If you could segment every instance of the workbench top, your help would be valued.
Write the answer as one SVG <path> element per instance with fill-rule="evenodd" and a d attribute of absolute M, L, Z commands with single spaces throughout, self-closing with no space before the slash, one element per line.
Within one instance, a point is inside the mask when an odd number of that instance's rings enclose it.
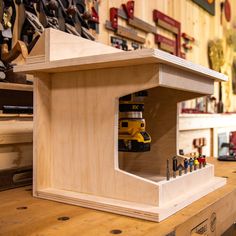
<path fill-rule="evenodd" d="M 20 236 L 35 235 L 63 235 L 68 236 L 72 235 L 87 236 L 103 236 L 117 234 L 124 236 L 138 236 L 142 235 L 149 236 L 167 235 L 172 232 L 170 235 L 190 235 L 191 230 L 206 219 L 210 220 L 213 225 L 215 220 L 208 217 L 216 214 L 216 221 L 215 228 L 211 235 L 221 235 L 226 229 L 230 227 L 236 218 L 236 162 L 220 162 L 211 160 L 215 165 L 217 176 L 223 176 L 227 178 L 227 185 L 211 193 L 197 201 L 160 223 L 151 222 L 104 212 L 69 205 L 41 199 L 33 198 L 31 194 L 31 186 L 0 192 L 0 235 L 16 235 Z M 61 217 L 70 217 L 65 221 L 57 220 Z"/>

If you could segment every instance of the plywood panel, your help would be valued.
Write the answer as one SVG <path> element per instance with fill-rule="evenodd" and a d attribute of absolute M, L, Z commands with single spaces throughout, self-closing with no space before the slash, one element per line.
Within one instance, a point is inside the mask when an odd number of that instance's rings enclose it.
<path fill-rule="evenodd" d="M 108 195 L 113 198 L 121 198 L 136 202 L 140 201 L 152 204 L 157 201 L 156 197 L 152 198 L 151 196 L 156 196 L 154 184 L 144 181 L 144 183 L 137 178 L 121 171 L 114 171 L 118 169 L 117 158 L 117 148 L 118 138 L 117 131 L 118 117 L 116 116 L 118 109 L 118 98 L 132 92 L 139 91 L 143 88 L 153 87 L 158 85 L 158 77 L 156 73 L 159 69 L 154 65 L 145 65 L 141 66 L 97 70 L 56 74 L 52 76 L 52 146 L 52 152 L 54 156 L 54 186 L 59 189 L 73 190 L 79 192 L 103 195 Z M 146 189 L 141 199 L 136 193 L 137 186 Z M 147 72 L 145 78 L 140 74 L 144 70 Z M 63 148 L 65 143 L 67 143 L 67 148 Z M 127 77 L 132 76 L 131 82 Z M 80 173 L 81 178 L 75 177 Z M 129 182 L 124 186 L 124 181 Z M 69 178 L 63 178 L 64 174 Z"/>
<path fill-rule="evenodd" d="M 51 116 L 51 96 L 50 92 L 51 86 L 51 82 L 49 78 L 49 75 L 45 74 L 39 74 L 35 76 L 34 85 L 34 100 L 35 104 L 34 111 L 34 117 L 35 115 L 34 121 L 36 125 L 34 127 L 34 146 L 33 153 L 35 160 L 33 164 L 34 172 L 34 194 L 36 194 L 35 189 L 51 185 L 51 181 L 52 169 L 49 168 L 52 166 L 51 151 L 50 145 L 51 141 L 50 136 L 51 135 L 50 131 L 51 127 L 50 128 Z M 40 78 L 36 77 L 40 75 Z M 36 175 L 39 176 L 36 179 Z"/>

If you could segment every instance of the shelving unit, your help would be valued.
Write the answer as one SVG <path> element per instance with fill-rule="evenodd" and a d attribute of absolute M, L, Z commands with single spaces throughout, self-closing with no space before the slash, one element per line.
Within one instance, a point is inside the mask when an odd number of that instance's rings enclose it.
<path fill-rule="evenodd" d="M 33 141 L 33 115 L 23 114 L 4 114 L 0 113 L 0 184 L 0 190 L 2 190 L 18 186 L 21 186 L 32 183 L 32 158 L 33 149 L 32 151 Z M 26 105 L 28 106 L 33 104 L 33 85 L 0 82 L 0 111 L 3 105 Z"/>
<path fill-rule="evenodd" d="M 33 115 L 29 114 L 0 114 L 0 118 L 27 118 L 32 119 L 33 117 Z"/>
<path fill-rule="evenodd" d="M 33 91 L 33 85 L 24 84 L 8 83 L 3 82 L 1 83 L 0 84 L 0 90 L 9 90 L 24 91 Z"/>

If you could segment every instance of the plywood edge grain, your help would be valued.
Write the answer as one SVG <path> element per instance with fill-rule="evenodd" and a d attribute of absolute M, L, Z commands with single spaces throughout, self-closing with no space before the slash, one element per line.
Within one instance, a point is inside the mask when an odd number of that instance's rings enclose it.
<path fill-rule="evenodd" d="M 0 90 L 9 90 L 24 91 L 33 91 L 33 85 L 27 84 L 10 83 L 9 83 L 1 82 L 0 85 Z"/>
<path fill-rule="evenodd" d="M 185 71 L 190 71 L 191 73 L 200 75 L 204 77 L 220 81 L 227 81 L 227 77 L 225 75 L 209 69 L 205 67 L 175 56 L 158 49 L 146 49 L 130 51 L 122 51 L 116 48 L 97 42 L 95 42 L 60 31 L 51 28 L 45 30 L 36 44 L 33 50 L 30 54 L 25 65 L 17 66 L 14 69 L 15 72 L 21 72 L 34 73 L 35 71 L 50 72 L 56 72 L 94 69 L 103 68 L 120 67 L 151 63 L 166 64 L 175 67 L 180 68 Z"/>
<path fill-rule="evenodd" d="M 156 207 L 151 206 L 144 204 L 135 203 L 123 201 L 115 199 L 108 198 L 97 196 L 69 191 L 50 188 L 46 188 L 48 189 L 43 189 L 39 191 L 36 191 L 35 195 L 40 198 L 62 202 L 94 209 L 99 210 L 130 216 L 153 221 L 159 221 L 158 215 L 156 213 Z"/>
<path fill-rule="evenodd" d="M 216 71 L 215 71 L 203 66 L 192 62 L 173 55 L 172 55 L 161 50 L 155 49 L 154 52 L 154 56 L 161 61 L 162 64 L 172 65 L 174 67 L 180 68 L 183 70 L 192 72 L 196 74 L 203 75 L 201 76 L 221 81 L 227 81 L 228 79 L 229 78 L 225 75 Z"/>
<path fill-rule="evenodd" d="M 198 189 L 194 192 L 187 195 L 183 198 L 172 202 L 167 205 L 160 207 L 132 202 L 120 201 L 122 200 L 108 198 L 81 193 L 58 189 L 50 188 L 43 189 L 36 191 L 33 195 L 41 198 L 80 206 L 124 215 L 152 221 L 159 222 L 161 221 L 195 201 L 222 186 L 226 185 L 226 179 L 218 177 L 214 177 L 209 183 L 202 186 L 202 188 Z"/>
<path fill-rule="evenodd" d="M 74 71 L 102 68 L 121 67 L 134 65 L 154 63 L 156 62 L 155 57 L 153 57 L 153 53 L 154 49 L 146 49 L 144 50 L 139 50 L 126 52 L 106 53 L 106 52 L 102 54 L 98 55 L 87 56 L 75 58 L 59 60 L 51 61 L 52 62 L 43 63 L 27 64 L 19 66 L 15 66 L 14 69 L 15 72 L 23 72 L 32 73 L 36 71 L 46 72 L 53 73 L 55 72 Z"/>

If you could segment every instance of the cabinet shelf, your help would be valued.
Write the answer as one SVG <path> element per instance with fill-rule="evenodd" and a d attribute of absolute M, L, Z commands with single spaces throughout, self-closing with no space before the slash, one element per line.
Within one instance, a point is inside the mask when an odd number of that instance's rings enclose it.
<path fill-rule="evenodd" d="M 0 112 L 0 118 L 33 118 L 33 115 L 31 114 L 1 114 Z"/>
<path fill-rule="evenodd" d="M 25 84 L 9 83 L 1 82 L 0 85 L 0 89 L 6 90 L 10 90 L 25 91 L 33 91 L 33 85 Z"/>

